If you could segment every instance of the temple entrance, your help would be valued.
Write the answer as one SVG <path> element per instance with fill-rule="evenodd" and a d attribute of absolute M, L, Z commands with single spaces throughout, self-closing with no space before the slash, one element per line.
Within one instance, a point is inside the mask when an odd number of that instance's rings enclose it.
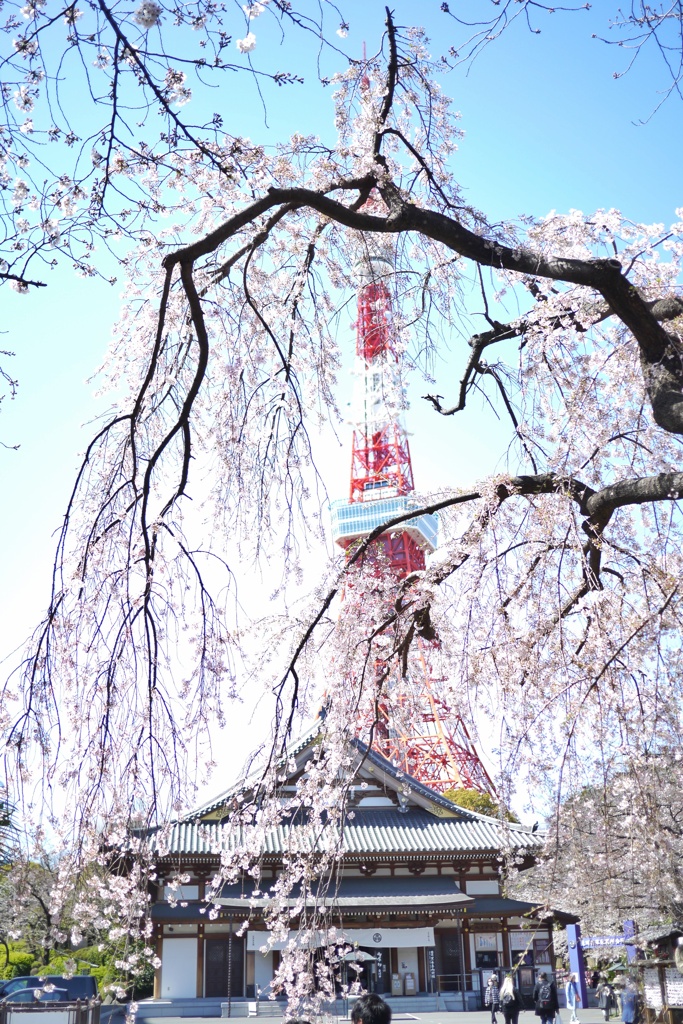
<path fill-rule="evenodd" d="M 244 941 L 242 937 L 232 935 L 227 937 L 206 938 L 205 943 L 205 997 L 211 997 L 242 997 L 244 993 Z"/>
<path fill-rule="evenodd" d="M 462 987 L 462 972 L 463 968 L 461 952 L 461 940 L 460 933 L 454 929 L 442 929 L 437 933 L 440 945 L 441 975 L 448 979 L 447 990 L 452 991 L 460 991 Z"/>
<path fill-rule="evenodd" d="M 358 963 L 359 971 L 348 965 L 348 981 L 351 982 L 357 979 L 366 991 L 381 994 L 388 994 L 391 989 L 391 982 L 389 949 L 375 948 L 362 948 L 358 951 L 361 958 L 365 955 L 368 959 Z"/>
<path fill-rule="evenodd" d="M 369 991 L 373 991 L 381 995 L 390 993 L 391 987 L 390 950 L 387 948 L 376 948 L 369 950 L 375 958 L 375 963 L 373 966 L 373 978 L 372 976 L 373 988 Z"/>

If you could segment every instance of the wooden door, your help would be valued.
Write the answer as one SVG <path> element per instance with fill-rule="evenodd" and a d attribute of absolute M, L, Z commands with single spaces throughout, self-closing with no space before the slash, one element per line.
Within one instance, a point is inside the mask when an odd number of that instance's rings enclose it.
<path fill-rule="evenodd" d="M 441 945 L 441 974 L 460 978 L 462 971 L 461 948 L 460 933 L 454 929 L 441 929 L 437 932 Z"/>
<path fill-rule="evenodd" d="M 229 980 L 232 997 L 242 997 L 244 993 L 244 944 L 243 937 L 234 936 L 226 937 L 206 938 L 205 943 L 205 997 L 227 997 Z"/>

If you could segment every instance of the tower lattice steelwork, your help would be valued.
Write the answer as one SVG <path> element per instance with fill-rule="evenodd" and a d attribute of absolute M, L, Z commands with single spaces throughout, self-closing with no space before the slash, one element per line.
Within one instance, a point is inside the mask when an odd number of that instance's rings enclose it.
<path fill-rule="evenodd" d="M 332 504 L 333 535 L 336 543 L 346 550 L 385 522 L 419 507 L 411 496 L 414 486 L 410 450 L 403 414 L 405 400 L 398 349 L 392 327 L 392 305 L 389 287 L 395 270 L 389 257 L 369 254 L 358 264 L 357 375 L 349 500 Z M 495 794 L 493 784 L 479 758 L 461 717 L 438 696 L 439 687 L 431 669 L 435 645 L 419 640 L 417 667 L 412 671 L 409 714 L 395 716 L 384 707 L 383 720 L 375 730 L 375 745 L 379 751 L 415 778 L 442 792 L 452 788 L 471 788 Z M 379 537 L 375 544 L 398 579 L 425 567 L 427 554 L 436 549 L 438 521 L 435 515 L 421 514 Z"/>

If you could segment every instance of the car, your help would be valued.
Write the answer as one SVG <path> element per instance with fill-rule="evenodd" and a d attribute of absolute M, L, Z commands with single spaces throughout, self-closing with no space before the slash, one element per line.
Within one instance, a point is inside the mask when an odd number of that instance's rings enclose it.
<path fill-rule="evenodd" d="M 9 1003 L 29 1003 L 66 1002 L 70 1001 L 67 995 L 66 989 L 56 987 L 48 989 L 37 987 L 25 987 L 27 988 L 18 989 L 6 996 L 3 1001 Z"/>
<path fill-rule="evenodd" d="M 4 982 L 0 983 L 0 999 L 4 999 L 8 996 L 24 990 L 30 990 L 40 986 L 40 981 L 38 977 L 30 976 L 19 976 Z"/>
<path fill-rule="evenodd" d="M 0 1000 L 15 1002 L 30 1002 L 33 996 L 28 993 L 35 989 L 41 989 L 48 997 L 55 991 L 59 994 L 57 999 L 47 999 L 47 1001 L 67 1001 L 86 1000 L 96 998 L 98 994 L 97 983 L 96 979 L 89 975 L 75 975 L 70 978 L 62 976 L 49 975 L 45 976 L 19 976 L 0 984 Z"/>

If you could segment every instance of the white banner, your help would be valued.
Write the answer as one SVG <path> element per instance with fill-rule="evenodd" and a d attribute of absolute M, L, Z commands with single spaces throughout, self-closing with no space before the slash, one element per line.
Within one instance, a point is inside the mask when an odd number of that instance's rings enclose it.
<path fill-rule="evenodd" d="M 666 1001 L 669 1007 L 679 1008 L 683 1006 L 683 978 L 680 973 L 676 968 L 665 968 L 665 983 Z"/>
<path fill-rule="evenodd" d="M 429 947 L 435 944 L 433 927 L 424 927 L 422 928 L 352 929 L 344 930 L 343 935 L 346 942 L 369 948 L 377 947 L 382 948 Z"/>
<path fill-rule="evenodd" d="M 658 968 L 645 968 L 643 972 L 644 1001 L 646 1007 L 659 1011 L 663 1008 L 663 1002 L 661 986 Z"/>
<path fill-rule="evenodd" d="M 335 942 L 353 944 L 370 949 L 375 948 L 386 948 L 429 947 L 435 944 L 433 927 L 403 928 L 346 929 L 338 931 Z M 265 931 L 256 931 L 250 929 L 247 933 L 247 951 L 259 950 L 268 943 L 269 933 Z M 286 941 L 276 942 L 270 949 L 281 950 L 291 941 L 297 944 L 300 940 L 299 932 L 290 932 Z M 308 946 L 319 946 L 323 944 L 323 936 L 320 932 L 317 936 L 302 944 Z"/>

